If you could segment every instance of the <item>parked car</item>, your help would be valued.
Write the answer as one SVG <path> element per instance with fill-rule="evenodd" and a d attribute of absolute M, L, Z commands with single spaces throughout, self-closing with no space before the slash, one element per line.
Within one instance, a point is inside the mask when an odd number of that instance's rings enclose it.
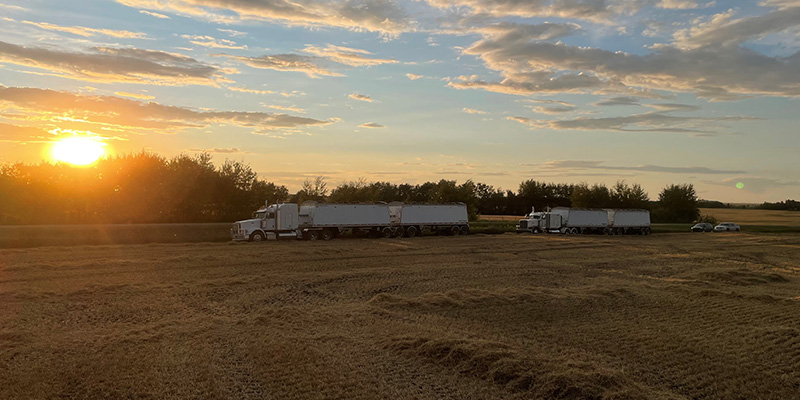
<path fill-rule="evenodd" d="M 733 223 L 728 222 L 724 222 L 714 227 L 714 232 L 735 231 L 740 231 L 740 225 Z"/>
<path fill-rule="evenodd" d="M 709 232 L 713 231 L 714 227 L 711 223 L 698 223 L 691 227 L 691 231 L 694 232 Z"/>

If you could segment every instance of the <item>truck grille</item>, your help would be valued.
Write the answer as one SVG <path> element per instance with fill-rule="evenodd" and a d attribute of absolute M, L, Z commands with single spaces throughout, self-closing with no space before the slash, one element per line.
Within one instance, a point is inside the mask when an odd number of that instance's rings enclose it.
<path fill-rule="evenodd" d="M 528 221 L 526 220 L 520 220 L 519 225 L 520 229 L 528 229 Z"/>

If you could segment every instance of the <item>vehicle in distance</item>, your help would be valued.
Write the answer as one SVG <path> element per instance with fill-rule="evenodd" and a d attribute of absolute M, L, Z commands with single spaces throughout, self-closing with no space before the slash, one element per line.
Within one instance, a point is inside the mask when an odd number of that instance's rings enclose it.
<path fill-rule="evenodd" d="M 694 232 L 711 232 L 714 228 L 712 224 L 710 223 L 698 223 L 691 227 L 691 231 Z"/>
<path fill-rule="evenodd" d="M 561 207 L 557 207 L 544 212 L 532 212 L 519 221 L 516 227 L 516 233 L 524 232 L 537 233 L 541 232 L 567 234 L 614 234 L 618 235 L 631 234 L 649 235 L 651 231 L 650 222 L 650 214 L 648 210 L 630 209 L 581 209 Z"/>
<path fill-rule="evenodd" d="M 426 231 L 454 235 L 466 235 L 469 231 L 469 226 L 466 205 L 462 203 L 437 205 L 422 205 L 397 203 L 387 204 L 330 204 L 311 202 L 306 202 L 301 205 L 290 203 L 266 205 L 253 214 L 253 218 L 235 222 L 231 229 L 231 236 L 233 241 L 262 241 L 266 239 L 275 240 L 283 238 L 314 240 L 329 240 L 347 232 L 355 234 L 366 234 L 372 237 L 414 237 Z"/>
<path fill-rule="evenodd" d="M 725 223 L 721 223 L 714 227 L 714 232 L 739 231 L 740 231 L 740 225 L 733 223 L 727 222 L 723 222 Z"/>

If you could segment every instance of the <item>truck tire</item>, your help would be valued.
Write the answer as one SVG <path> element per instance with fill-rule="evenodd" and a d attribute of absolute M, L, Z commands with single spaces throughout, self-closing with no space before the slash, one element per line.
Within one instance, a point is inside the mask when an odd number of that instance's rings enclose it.
<path fill-rule="evenodd" d="M 469 231 L 469 227 L 467 225 L 463 225 L 459 228 L 461 236 L 462 235 L 468 235 Z"/>
<path fill-rule="evenodd" d="M 646 236 L 651 234 L 651 229 L 650 227 L 646 227 L 644 230 L 644 235 L 646 235 Z"/>
<path fill-rule="evenodd" d="M 393 233 L 393 237 L 398 238 L 402 238 L 405 234 L 406 230 L 402 227 L 396 227 Z"/>
<path fill-rule="evenodd" d="M 454 235 L 458 235 L 460 232 L 460 230 L 458 226 L 452 226 L 450 229 L 450 234 L 456 236 Z"/>
<path fill-rule="evenodd" d="M 327 241 L 331 240 L 333 238 L 333 234 L 330 230 L 326 229 L 322 231 L 320 237 L 322 240 Z"/>
<path fill-rule="evenodd" d="M 317 231 L 309 231 L 305 233 L 305 236 L 306 240 L 312 241 L 316 241 L 319 237 L 319 232 Z"/>
<path fill-rule="evenodd" d="M 541 231 L 539 227 L 536 227 L 532 229 L 531 233 L 534 234 L 540 234 L 541 232 Z"/>
<path fill-rule="evenodd" d="M 405 236 L 409 238 L 412 238 L 416 236 L 418 232 L 417 228 L 413 226 L 410 226 L 405 229 Z"/>
<path fill-rule="evenodd" d="M 392 229 L 388 227 L 384 227 L 381 231 L 381 233 L 382 237 L 387 238 L 391 237 L 393 233 Z"/>
<path fill-rule="evenodd" d="M 249 241 L 254 242 L 259 242 L 264 241 L 265 237 L 263 233 L 260 231 L 255 231 L 257 232 L 253 232 L 250 236 Z"/>

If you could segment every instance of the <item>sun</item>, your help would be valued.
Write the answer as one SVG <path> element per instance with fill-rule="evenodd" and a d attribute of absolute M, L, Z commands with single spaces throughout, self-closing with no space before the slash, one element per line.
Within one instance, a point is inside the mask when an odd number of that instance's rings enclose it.
<path fill-rule="evenodd" d="M 92 164 L 105 154 L 104 143 L 92 139 L 87 137 L 69 137 L 56 142 L 52 149 L 52 156 L 56 161 L 60 161 L 79 166 L 84 166 Z"/>

